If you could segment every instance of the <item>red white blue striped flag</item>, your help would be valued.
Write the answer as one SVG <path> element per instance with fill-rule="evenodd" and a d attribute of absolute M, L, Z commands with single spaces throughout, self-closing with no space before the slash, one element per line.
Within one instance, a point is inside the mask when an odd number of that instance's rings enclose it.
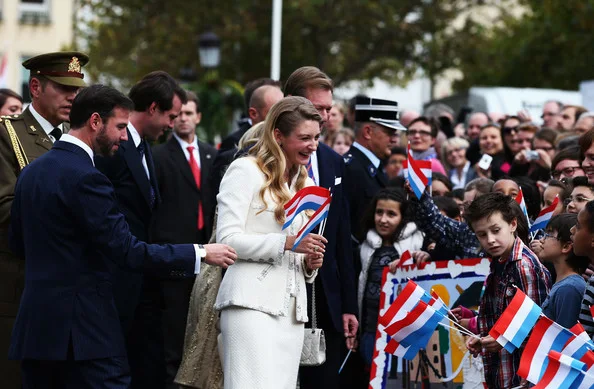
<path fill-rule="evenodd" d="M 330 192 L 328 189 L 318 186 L 310 186 L 304 188 L 297 192 L 293 198 L 284 206 L 286 219 L 282 229 L 285 229 L 290 226 L 295 217 L 301 212 L 305 210 L 312 210 L 317 211 L 331 196 Z"/>

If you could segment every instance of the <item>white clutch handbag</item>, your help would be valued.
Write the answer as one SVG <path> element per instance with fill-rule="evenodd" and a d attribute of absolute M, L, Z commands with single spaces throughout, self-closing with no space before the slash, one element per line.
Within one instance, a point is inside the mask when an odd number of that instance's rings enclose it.
<path fill-rule="evenodd" d="M 304 328 L 304 339 L 300 362 L 300 366 L 318 366 L 324 363 L 326 359 L 326 345 L 324 333 L 322 329 L 317 328 L 315 294 L 315 281 L 312 287 L 312 328 Z"/>

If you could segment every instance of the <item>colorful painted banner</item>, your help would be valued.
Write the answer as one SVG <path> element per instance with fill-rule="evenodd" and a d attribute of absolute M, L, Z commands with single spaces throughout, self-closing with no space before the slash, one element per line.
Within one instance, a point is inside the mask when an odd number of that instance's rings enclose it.
<path fill-rule="evenodd" d="M 429 262 L 418 267 L 414 266 L 399 268 L 395 274 L 390 273 L 387 267 L 384 271 L 381 294 L 379 317 L 383 316 L 409 279 L 413 280 L 429 294 L 433 289 L 450 309 L 459 305 L 463 305 L 470 308 L 476 306 L 485 278 L 488 274 L 490 261 L 486 258 L 474 258 L 470 259 Z M 466 355 L 465 338 L 456 331 L 438 327 L 426 348 L 427 356 L 442 377 L 451 377 L 457 370 Z M 384 324 L 378 323 L 375 348 L 371 369 L 369 389 L 386 389 L 386 377 L 391 365 L 392 356 L 384 351 L 390 339 L 386 333 Z M 429 368 L 429 381 L 435 383 L 442 382 Z M 458 383 L 464 382 L 463 372 L 454 375 L 453 382 Z M 407 365 L 412 367 L 411 371 L 416 371 L 418 359 Z M 416 374 L 410 374 L 413 381 Z"/>

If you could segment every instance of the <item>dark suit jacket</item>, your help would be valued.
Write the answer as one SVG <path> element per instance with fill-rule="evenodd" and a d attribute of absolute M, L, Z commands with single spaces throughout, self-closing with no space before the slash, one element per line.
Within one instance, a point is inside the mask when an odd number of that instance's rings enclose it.
<path fill-rule="evenodd" d="M 108 265 L 108 259 L 128 269 L 152 269 L 156 271 L 175 269 L 189 275 L 194 273 L 195 253 L 192 245 L 165 246 L 149 245 L 133 236 L 124 216 L 119 212 L 114 190 L 109 180 L 94 167 L 87 153 L 78 146 L 64 142 L 56 142 L 53 149 L 24 169 L 17 182 L 10 226 L 11 249 L 26 260 L 26 283 L 12 337 L 9 355 L 10 359 L 66 360 L 70 341 L 75 361 L 127 355 L 112 292 L 112 267 Z"/>
<path fill-rule="evenodd" d="M 201 176 L 201 190 L 197 188 L 191 169 L 184 153 L 178 141 L 173 137 L 165 144 L 156 146 L 153 151 L 155 171 L 160 193 L 162 197 L 160 206 L 154 211 L 151 229 L 151 242 L 162 243 L 207 243 L 212 231 L 214 206 L 210 174 L 216 153 L 215 148 L 203 142 L 198 142 Z M 202 231 L 198 231 L 197 227 L 198 213 L 198 205 L 201 201 L 204 214 L 204 227 Z"/>
<path fill-rule="evenodd" d="M 120 147 L 113 157 L 106 158 L 98 156 L 94 157 L 97 169 L 107 176 L 113 185 L 120 211 L 123 213 L 133 235 L 144 241 L 148 241 L 152 210 L 150 206 L 150 182 L 143 167 L 141 158 L 128 129 L 128 140 L 120 143 Z M 142 274 L 129 272 L 123 269 L 115 268 L 114 294 L 117 307 L 123 323 L 126 327 L 128 322 L 133 316 L 141 295 L 142 287 Z M 160 202 L 160 195 L 158 189 L 152 157 L 151 148 L 147 146 L 145 155 L 156 199 L 155 206 Z"/>
<path fill-rule="evenodd" d="M 362 219 L 373 198 L 379 191 L 387 186 L 387 179 L 381 167 L 375 168 L 372 163 L 360 150 L 353 146 L 344 156 L 346 165 L 346 178 L 345 189 L 350 206 L 351 226 L 352 233 L 359 242 L 362 242 L 366 234 L 362 227 Z"/>
<path fill-rule="evenodd" d="M 238 123 L 238 129 L 233 132 L 226 137 L 221 143 L 219 149 L 220 152 L 226 151 L 228 150 L 235 149 L 241 138 L 247 131 L 252 126 L 248 120 L 248 118 L 242 118 Z"/>
<path fill-rule="evenodd" d="M 148 235 L 152 213 L 150 206 L 150 189 L 151 183 L 155 192 L 155 207 L 160 203 L 160 198 L 152 156 L 151 148 L 147 146 L 145 156 L 151 178 L 150 182 L 147 176 L 139 153 L 128 129 L 128 140 L 120 143 L 120 147 L 113 157 L 107 158 L 96 156 L 95 161 L 97 168 L 110 179 L 113 185 L 120 208 L 130 226 L 132 233 L 140 239 L 148 240 Z"/>
<path fill-rule="evenodd" d="M 341 156 L 334 152 L 331 148 L 320 142 L 316 152 L 318 160 L 320 186 L 331 189 L 332 195 L 332 202 L 324 233 L 328 241 L 324 257 L 324 265 L 319 271 L 316 286 L 321 281 L 326 302 L 334 327 L 338 332 L 343 333 L 342 314 L 349 313 L 357 315 L 357 308 L 354 267 L 350 241 L 350 225 L 348 204 L 345 197 L 344 190 L 345 165 Z"/>

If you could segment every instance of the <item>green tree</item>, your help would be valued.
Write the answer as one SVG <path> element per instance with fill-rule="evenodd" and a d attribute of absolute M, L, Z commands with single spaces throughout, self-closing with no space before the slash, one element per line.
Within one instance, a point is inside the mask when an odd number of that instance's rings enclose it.
<path fill-rule="evenodd" d="M 505 13 L 493 28 L 487 28 L 469 19 L 461 32 L 469 38 L 457 51 L 457 62 L 465 78 L 455 83 L 455 89 L 463 90 L 475 85 L 488 86 L 538 87 L 577 90 L 580 81 L 594 79 L 594 70 L 591 65 L 594 61 L 594 52 L 590 49 L 594 43 L 594 0 L 526 0 L 520 3 L 528 9 L 521 17 L 517 18 Z"/>
<path fill-rule="evenodd" d="M 118 79 L 126 86 L 157 67 L 177 76 L 181 67 L 193 67 L 200 75 L 199 60 L 196 48 L 198 35 L 211 27 L 222 38 L 222 63 L 219 71 L 222 78 L 235 80 L 241 83 L 269 74 L 270 62 L 271 0 L 168 0 L 78 0 L 83 11 L 78 13 L 87 20 L 92 13 L 91 21 L 84 23 L 78 34 L 87 45 L 92 60 L 87 68 L 93 77 L 108 82 Z M 419 70 L 419 61 L 427 57 L 421 48 L 428 35 L 441 31 L 463 11 L 479 0 L 355 0 L 351 1 L 325 0 L 285 0 L 283 7 L 282 52 L 281 76 L 284 80 L 298 66 L 316 65 L 331 75 L 337 85 L 352 79 L 367 80 L 377 77 L 398 84 L 404 84 Z M 449 66 L 448 56 L 440 56 L 440 69 Z"/>

